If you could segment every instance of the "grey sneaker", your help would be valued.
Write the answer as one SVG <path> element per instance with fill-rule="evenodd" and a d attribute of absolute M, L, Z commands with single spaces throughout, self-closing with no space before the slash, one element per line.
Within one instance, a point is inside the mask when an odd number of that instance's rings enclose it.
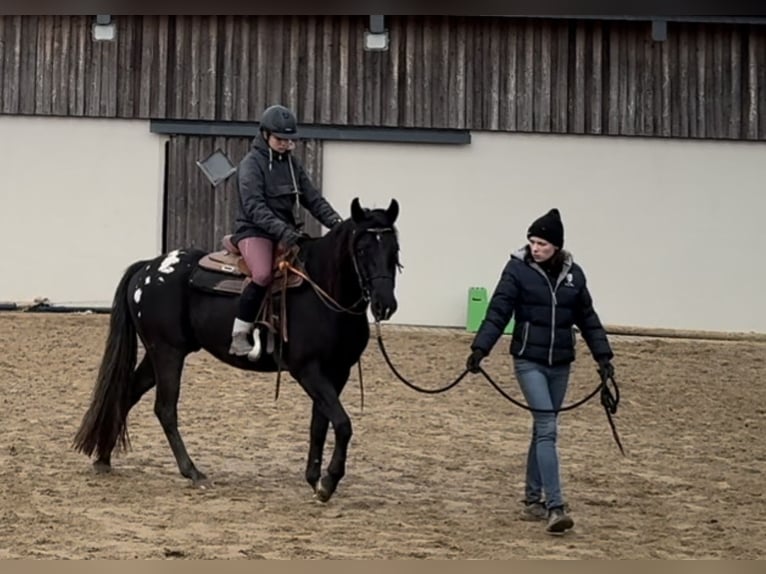
<path fill-rule="evenodd" d="M 545 505 L 542 501 L 537 501 L 529 502 L 523 501 L 523 508 L 521 516 L 521 519 L 527 521 L 534 521 L 545 520 L 548 515 Z"/>
<path fill-rule="evenodd" d="M 549 534 L 556 535 L 562 535 L 574 526 L 574 521 L 566 512 L 563 507 L 549 508 L 548 515 L 548 520 L 546 530 Z"/>

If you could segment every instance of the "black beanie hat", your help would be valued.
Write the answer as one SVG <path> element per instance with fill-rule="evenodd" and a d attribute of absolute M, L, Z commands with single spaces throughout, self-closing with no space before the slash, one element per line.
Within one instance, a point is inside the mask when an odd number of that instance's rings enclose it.
<path fill-rule="evenodd" d="M 528 230 L 527 237 L 535 236 L 549 242 L 560 249 L 563 248 L 564 238 L 564 229 L 558 209 L 553 208 L 544 215 L 534 221 Z"/>

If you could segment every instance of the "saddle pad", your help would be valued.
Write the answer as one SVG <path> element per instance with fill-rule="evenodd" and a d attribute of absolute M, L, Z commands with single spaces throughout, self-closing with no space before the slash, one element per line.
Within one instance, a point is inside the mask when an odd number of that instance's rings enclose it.
<path fill-rule="evenodd" d="M 189 280 L 190 286 L 202 291 L 210 293 L 240 295 L 246 283 L 250 279 L 244 276 L 237 278 L 232 274 L 215 271 L 199 266 L 192 270 Z"/>
<path fill-rule="evenodd" d="M 240 256 L 231 254 L 224 250 L 213 252 L 206 255 L 199 260 L 198 266 L 211 271 L 222 273 L 239 277 L 244 277 L 249 275 L 244 259 Z"/>

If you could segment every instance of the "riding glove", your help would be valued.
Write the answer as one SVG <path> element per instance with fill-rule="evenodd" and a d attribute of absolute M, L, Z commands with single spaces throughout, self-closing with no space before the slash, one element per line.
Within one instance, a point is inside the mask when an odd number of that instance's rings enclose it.
<path fill-rule="evenodd" d="M 478 373 L 480 370 L 480 364 L 483 359 L 487 354 L 484 350 L 477 348 L 472 351 L 467 360 L 466 365 L 467 370 L 472 373 Z"/>
<path fill-rule="evenodd" d="M 615 373 L 614 367 L 609 359 L 605 358 L 601 358 L 597 360 L 599 366 L 598 370 L 602 377 L 607 378 L 613 378 Z"/>

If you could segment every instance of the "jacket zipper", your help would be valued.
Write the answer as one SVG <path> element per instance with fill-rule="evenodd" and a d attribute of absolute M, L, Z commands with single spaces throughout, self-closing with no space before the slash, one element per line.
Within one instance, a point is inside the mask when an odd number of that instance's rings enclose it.
<path fill-rule="evenodd" d="M 555 324 L 557 300 L 555 292 L 565 274 L 563 269 L 558 278 L 554 287 L 547 275 L 541 268 L 537 271 L 543 275 L 549 287 L 552 296 L 551 313 L 551 334 L 548 358 L 549 366 L 552 366 L 553 352 L 555 341 Z"/>
<path fill-rule="evenodd" d="M 519 352 L 519 356 L 522 356 L 525 350 L 527 343 L 529 327 L 529 322 L 527 321 L 524 325 L 524 330 L 522 346 Z"/>

